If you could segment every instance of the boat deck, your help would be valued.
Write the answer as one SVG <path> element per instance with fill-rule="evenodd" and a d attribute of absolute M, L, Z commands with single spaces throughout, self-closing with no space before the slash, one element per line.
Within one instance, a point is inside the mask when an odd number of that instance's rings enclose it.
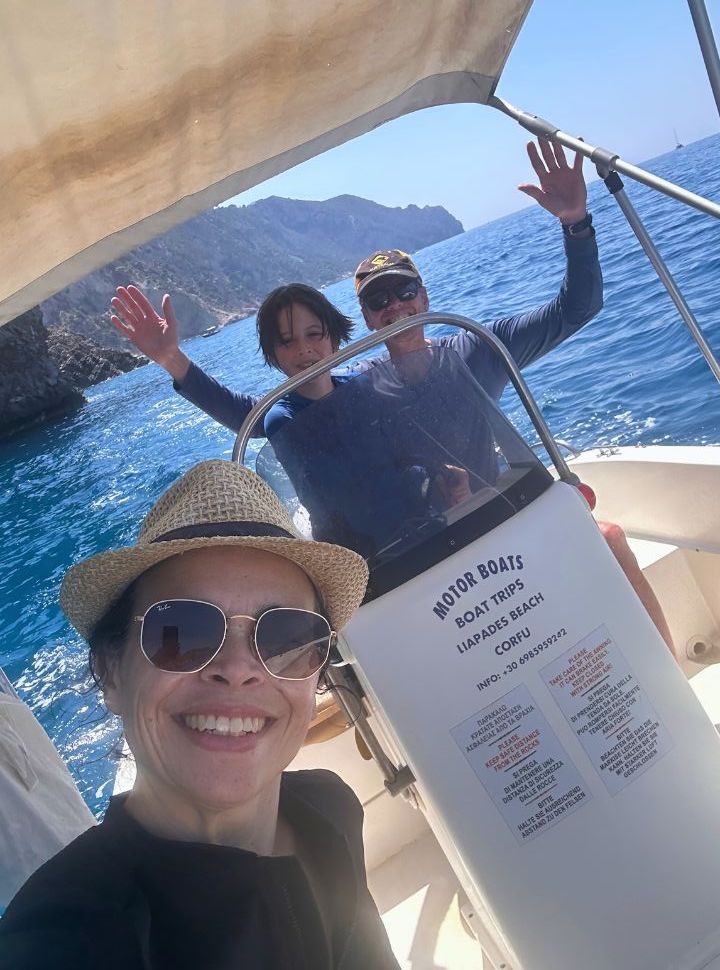
<path fill-rule="evenodd" d="M 459 884 L 432 832 L 428 832 L 370 872 L 368 877 L 371 891 L 381 913 L 391 944 L 402 970 L 492 970 L 492 966 L 484 960 L 482 948 L 463 923 L 460 907 L 465 897 Z"/>
<path fill-rule="evenodd" d="M 368 883 L 388 933 L 392 947 L 402 970 L 494 970 L 492 963 L 484 958 L 482 948 L 462 920 L 459 906 L 469 907 L 459 882 L 423 814 L 401 796 L 393 798 L 384 790 L 380 773 L 374 762 L 361 760 L 355 744 L 354 731 L 348 730 L 332 739 L 303 748 L 291 768 L 327 767 L 349 780 L 364 805 L 364 836 Z"/>

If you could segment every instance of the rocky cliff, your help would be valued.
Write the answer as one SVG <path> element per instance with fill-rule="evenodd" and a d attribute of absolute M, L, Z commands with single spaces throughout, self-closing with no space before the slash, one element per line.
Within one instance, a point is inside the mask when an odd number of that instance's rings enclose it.
<path fill-rule="evenodd" d="M 226 206 L 205 213 L 133 251 L 54 296 L 42 305 L 47 327 L 59 326 L 88 336 L 101 345 L 120 348 L 127 345 L 109 324 L 108 304 L 116 286 L 134 282 L 144 288 L 151 298 L 158 301 L 164 292 L 171 292 L 183 337 L 198 334 L 210 326 L 251 314 L 271 288 L 286 282 L 301 281 L 317 286 L 330 283 L 351 273 L 359 261 L 372 250 L 393 246 L 413 252 L 463 231 L 462 224 L 441 207 L 388 208 L 358 197 L 342 196 L 322 202 L 299 201 L 272 197 L 246 207 Z"/>
<path fill-rule="evenodd" d="M 48 352 L 47 335 L 40 310 L 36 307 L 0 329 L 0 435 L 6 435 L 24 428 L 36 421 L 61 415 L 77 407 L 84 402 L 83 396 L 73 383 L 63 377 Z"/>
<path fill-rule="evenodd" d="M 49 355 L 57 366 L 63 378 L 79 389 L 84 389 L 148 363 L 147 358 L 122 350 L 111 348 L 103 348 L 89 338 L 60 327 L 53 327 L 47 333 L 47 340 Z"/>

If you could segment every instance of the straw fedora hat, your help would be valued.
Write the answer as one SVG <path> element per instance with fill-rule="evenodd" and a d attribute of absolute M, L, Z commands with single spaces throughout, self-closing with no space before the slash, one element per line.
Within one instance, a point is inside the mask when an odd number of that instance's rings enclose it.
<path fill-rule="evenodd" d="M 249 469 L 227 460 L 209 460 L 194 466 L 163 494 L 143 521 L 136 545 L 96 555 L 73 566 L 64 577 L 60 592 L 60 604 L 68 619 L 86 640 L 97 623 L 130 584 L 149 568 L 166 559 L 190 550 L 212 546 L 233 546 L 265 550 L 294 562 L 308 575 L 322 597 L 332 627 L 338 630 L 347 622 L 361 602 L 366 590 L 368 571 L 365 561 L 357 554 L 343 547 L 301 538 L 277 497 L 267 484 Z"/>

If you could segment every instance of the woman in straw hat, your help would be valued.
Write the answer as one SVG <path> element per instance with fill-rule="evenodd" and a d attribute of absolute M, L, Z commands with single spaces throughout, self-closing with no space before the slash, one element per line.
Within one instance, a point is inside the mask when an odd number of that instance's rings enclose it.
<path fill-rule="evenodd" d="M 361 557 L 343 548 L 299 538 L 276 496 L 252 471 L 218 459 L 195 466 L 162 496 L 145 519 L 136 546 L 94 556 L 70 569 L 61 588 L 61 604 L 70 621 L 90 643 L 90 666 L 108 707 L 120 716 L 137 766 L 137 779 L 129 794 L 113 798 L 104 819 L 39 869 L 18 893 L 0 924 L 0 968 L 140 969 L 229 968 L 381 970 L 398 967 L 366 883 L 362 843 L 362 810 L 352 791 L 329 771 L 283 772 L 301 746 L 313 712 L 315 691 L 339 628 L 348 621 L 364 595 L 368 571 Z"/>

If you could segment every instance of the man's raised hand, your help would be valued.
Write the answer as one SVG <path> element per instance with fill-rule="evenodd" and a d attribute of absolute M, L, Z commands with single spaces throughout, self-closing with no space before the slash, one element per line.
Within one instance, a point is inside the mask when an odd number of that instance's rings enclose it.
<path fill-rule="evenodd" d="M 540 153 L 534 142 L 530 142 L 527 146 L 528 155 L 533 168 L 538 177 L 540 185 L 524 184 L 518 186 L 519 190 L 532 198 L 568 226 L 583 219 L 586 213 L 587 192 L 582 172 L 583 156 L 577 152 L 572 167 L 568 163 L 562 145 L 545 138 L 538 139 Z"/>
<path fill-rule="evenodd" d="M 111 299 L 111 306 L 115 313 L 111 315 L 111 321 L 115 328 L 132 342 L 137 349 L 168 371 L 175 380 L 182 381 L 186 374 L 190 363 L 185 354 L 179 349 L 177 321 L 168 295 L 163 296 L 161 317 L 152 304 L 138 287 L 131 285 L 127 287 L 117 287 L 116 296 Z"/>

